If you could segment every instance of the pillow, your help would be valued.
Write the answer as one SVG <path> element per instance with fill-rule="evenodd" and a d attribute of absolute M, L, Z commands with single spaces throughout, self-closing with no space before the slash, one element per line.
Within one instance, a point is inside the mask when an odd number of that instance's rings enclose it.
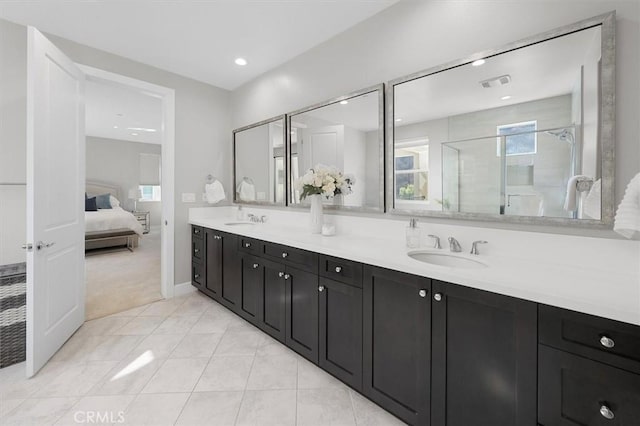
<path fill-rule="evenodd" d="M 96 202 L 96 197 L 91 197 L 93 198 L 86 198 L 85 201 L 85 211 L 96 211 L 98 210 Z"/>
<path fill-rule="evenodd" d="M 105 194 L 95 196 L 97 208 L 100 209 L 111 209 L 112 207 L 109 200 L 111 195 L 109 193 Z"/>
<path fill-rule="evenodd" d="M 119 200 L 112 195 L 110 195 L 109 200 L 110 204 L 112 208 L 121 206 Z"/>

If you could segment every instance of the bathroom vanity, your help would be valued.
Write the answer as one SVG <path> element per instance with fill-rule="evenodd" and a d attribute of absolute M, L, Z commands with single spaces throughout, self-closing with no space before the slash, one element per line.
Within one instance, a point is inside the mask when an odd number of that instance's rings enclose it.
<path fill-rule="evenodd" d="M 192 220 L 192 284 L 199 290 L 411 425 L 478 425 L 633 425 L 640 419 L 640 326 L 539 303 L 534 297 L 516 297 L 498 286 L 492 292 L 478 285 L 462 271 L 449 275 L 457 285 L 442 279 L 451 268 L 436 269 L 419 267 L 386 267 L 384 258 L 393 258 L 394 245 L 387 245 L 390 252 L 378 251 L 381 262 L 363 263 L 362 250 L 352 256 L 336 256 L 338 245 L 367 243 L 356 236 L 343 240 L 309 235 L 286 235 L 277 226 L 230 223 L 221 218 Z"/>

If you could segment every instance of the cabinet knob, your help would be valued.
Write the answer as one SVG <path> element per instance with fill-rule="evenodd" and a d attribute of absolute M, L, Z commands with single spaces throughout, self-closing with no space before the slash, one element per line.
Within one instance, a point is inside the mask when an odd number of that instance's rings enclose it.
<path fill-rule="evenodd" d="M 195 234 L 199 234 L 201 232 L 197 229 L 195 229 L 194 232 Z"/>
<path fill-rule="evenodd" d="M 605 335 L 604 335 L 600 338 L 600 342 L 603 347 L 610 349 L 614 347 L 616 345 L 615 344 L 614 340 Z"/>
<path fill-rule="evenodd" d="M 439 303 L 442 299 L 442 294 L 440 293 L 435 293 L 434 296 L 434 300 L 438 301 Z"/>
<path fill-rule="evenodd" d="M 201 276 L 199 274 L 195 274 L 194 277 L 196 279 L 197 279 Z"/>
<path fill-rule="evenodd" d="M 326 287 L 322 285 L 318 287 L 318 291 L 321 292 L 323 292 L 325 288 Z"/>
<path fill-rule="evenodd" d="M 427 293 L 427 291 L 423 289 L 419 290 L 419 296 L 423 298 L 426 297 Z"/>
<path fill-rule="evenodd" d="M 196 253 L 196 254 L 200 252 L 200 250 L 196 248 L 195 250 L 194 248 L 194 253 Z"/>
<path fill-rule="evenodd" d="M 259 264 L 257 263 L 255 263 L 252 265 L 253 269 L 257 269 L 259 266 Z"/>
<path fill-rule="evenodd" d="M 284 276 L 285 280 L 287 280 L 291 277 L 290 276 L 289 274 L 285 274 Z"/>
<path fill-rule="evenodd" d="M 216 234 L 215 239 L 220 240 L 223 238 L 219 235 L 217 235 Z"/>
<path fill-rule="evenodd" d="M 278 275 L 279 277 L 283 277 L 285 275 L 284 272 L 279 272 Z"/>
<path fill-rule="evenodd" d="M 251 243 L 246 243 L 243 245 L 247 248 L 249 248 L 251 245 Z"/>
<path fill-rule="evenodd" d="M 282 258 L 284 258 L 288 257 L 288 253 L 284 252 L 282 254 Z"/>
<path fill-rule="evenodd" d="M 600 414 L 605 418 L 609 420 L 610 420 L 614 419 L 615 415 L 614 413 L 606 404 L 602 404 L 600 408 Z"/>
<path fill-rule="evenodd" d="M 340 273 L 342 271 L 342 267 L 338 266 L 335 267 L 335 272 L 338 273 Z"/>

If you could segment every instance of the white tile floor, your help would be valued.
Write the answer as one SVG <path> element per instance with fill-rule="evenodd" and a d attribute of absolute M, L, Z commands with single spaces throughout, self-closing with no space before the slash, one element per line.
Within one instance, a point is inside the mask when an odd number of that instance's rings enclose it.
<path fill-rule="evenodd" d="M 205 296 L 195 293 L 189 295 L 148 305 L 85 323 L 41 371 L 37 376 L 29 380 L 24 379 L 24 363 L 0 370 L 0 425 L 66 425 L 89 424 L 165 425 L 399 425 L 403 423 L 317 367 Z"/>

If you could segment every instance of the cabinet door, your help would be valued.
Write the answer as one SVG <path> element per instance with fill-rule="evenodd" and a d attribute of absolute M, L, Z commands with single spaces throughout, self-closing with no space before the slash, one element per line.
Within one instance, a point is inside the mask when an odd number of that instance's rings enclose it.
<path fill-rule="evenodd" d="M 287 345 L 314 363 L 318 363 L 318 283 L 318 275 L 287 266 L 286 273 L 286 337 L 285 341 Z"/>
<path fill-rule="evenodd" d="M 430 334 L 431 324 L 430 279 L 370 266 L 365 266 L 364 276 L 363 323 L 363 351 L 364 355 L 363 388 L 365 395 L 409 424 L 418 425 L 429 425 L 430 375 Z"/>
<path fill-rule="evenodd" d="M 432 344 L 432 425 L 465 426 L 477 423 L 480 418 L 483 424 L 495 426 L 536 425 L 536 387 L 537 309 L 534 303 L 461 286 L 433 281 Z"/>
<path fill-rule="evenodd" d="M 617 426 L 636 425 L 640 424 L 640 375 L 561 351 L 540 344 L 539 349 L 539 396 L 538 421 L 543 426 L 603 426 L 608 425 Z"/>
<path fill-rule="evenodd" d="M 222 234 L 222 266 L 223 270 L 220 291 L 220 301 L 226 306 L 235 312 L 239 311 L 242 292 L 241 277 L 241 266 L 240 257 L 237 249 L 238 245 L 238 236 L 224 233 Z"/>
<path fill-rule="evenodd" d="M 325 278 L 320 278 L 319 329 L 319 363 L 321 367 L 358 391 L 362 391 L 362 289 Z"/>
<path fill-rule="evenodd" d="M 260 263 L 264 264 L 264 279 L 262 299 L 261 314 L 259 326 L 266 332 L 281 342 L 285 342 L 285 329 L 286 325 L 285 314 L 286 292 L 285 269 L 283 265 L 262 259 Z"/>
<path fill-rule="evenodd" d="M 258 325 L 262 316 L 262 299 L 265 269 L 261 259 L 247 254 L 240 255 L 241 280 L 240 299 L 237 313 L 254 324 Z"/>
<path fill-rule="evenodd" d="M 212 229 L 206 229 L 204 241 L 205 242 L 206 272 L 205 287 L 208 292 L 214 299 L 219 300 L 221 292 L 223 275 L 222 254 L 222 238 L 220 232 Z"/>

